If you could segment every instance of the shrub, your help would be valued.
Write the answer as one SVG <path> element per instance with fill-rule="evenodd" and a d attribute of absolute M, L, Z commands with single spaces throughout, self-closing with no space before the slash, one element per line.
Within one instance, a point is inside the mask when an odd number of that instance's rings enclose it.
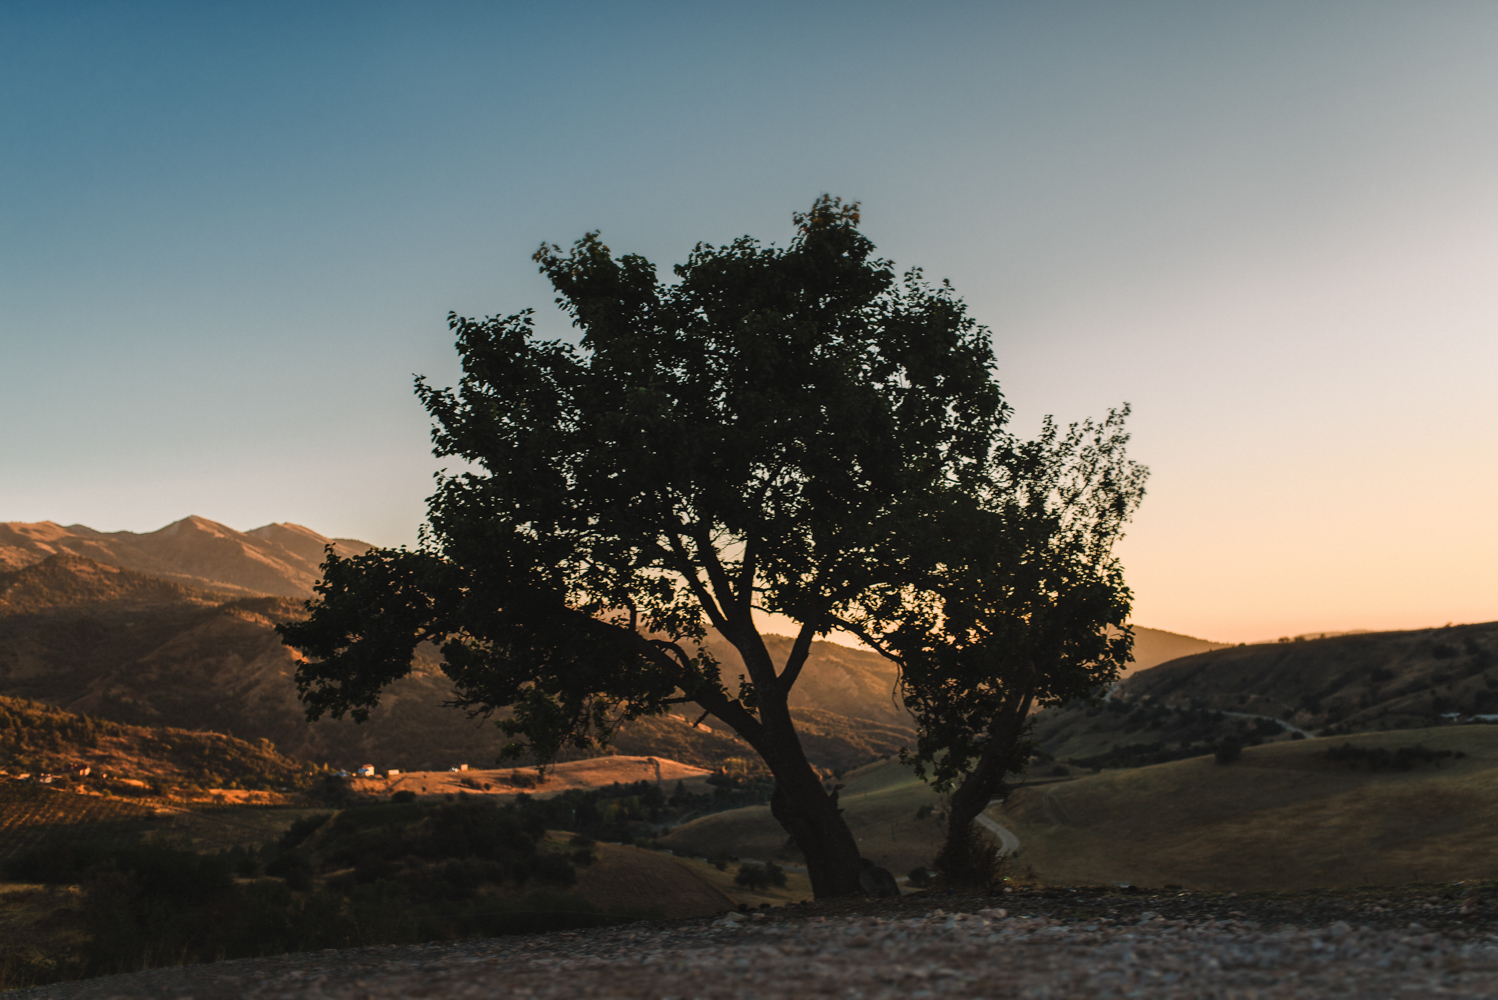
<path fill-rule="evenodd" d="M 303 843 L 331 817 L 332 813 L 319 813 L 303 817 L 292 823 L 279 842 L 280 851 L 292 850 Z"/>
<path fill-rule="evenodd" d="M 783 886 L 787 883 L 784 870 L 772 862 L 764 864 L 743 863 L 735 876 L 735 884 L 753 890 L 762 890 L 774 886 Z"/>
<path fill-rule="evenodd" d="M 1406 771 L 1420 764 L 1431 764 L 1438 768 L 1443 759 L 1459 759 L 1466 756 L 1462 751 L 1443 750 L 1437 751 L 1426 748 L 1422 745 L 1400 747 L 1392 752 L 1380 747 L 1366 748 L 1345 743 L 1341 746 L 1328 749 L 1325 754 L 1329 762 L 1346 764 L 1351 769 L 1365 764 L 1370 771 L 1391 770 Z"/>
<path fill-rule="evenodd" d="M 1215 753 L 1215 760 L 1217 764 L 1222 765 L 1230 764 L 1238 760 L 1241 756 L 1243 747 L 1235 741 L 1224 741 L 1218 747 Z"/>
<path fill-rule="evenodd" d="M 908 881 L 913 887 L 920 888 L 925 888 L 930 886 L 933 881 L 933 873 L 923 865 L 912 868 L 908 875 Z"/>
<path fill-rule="evenodd" d="M 314 867 L 309 859 L 299 853 L 283 853 L 265 866 L 265 874 L 283 879 L 288 888 L 299 891 L 309 891 L 313 884 Z"/>

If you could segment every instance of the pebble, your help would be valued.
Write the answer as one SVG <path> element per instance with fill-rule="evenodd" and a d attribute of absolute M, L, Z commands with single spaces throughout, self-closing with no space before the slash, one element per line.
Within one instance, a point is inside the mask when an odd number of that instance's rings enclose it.
<path fill-rule="evenodd" d="M 31 1000 L 182 1000 L 233 996 L 256 1000 L 379 1000 L 387 998 L 486 997 L 747 1000 L 1012 997 L 1024 1000 L 1270 998 L 1494 997 L 1498 992 L 1498 938 L 1489 933 L 1457 937 L 1415 926 L 1377 929 L 1338 921 L 1322 926 L 1260 928 L 1256 923 L 1225 915 L 1174 919 L 1156 912 L 1068 921 L 1041 914 L 1012 916 L 1003 907 L 948 913 L 939 908 L 906 916 L 794 916 L 774 913 L 532 936 L 302 954 L 166 969 L 51 986 L 19 994 Z"/>

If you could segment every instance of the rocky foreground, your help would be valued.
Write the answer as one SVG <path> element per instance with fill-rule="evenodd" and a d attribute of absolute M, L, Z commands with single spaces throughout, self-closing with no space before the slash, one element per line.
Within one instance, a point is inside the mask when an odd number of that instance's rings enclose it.
<path fill-rule="evenodd" d="M 47 987 L 22 994 L 29 998 L 338 998 L 344 1000 L 416 997 L 667 998 L 935 997 L 1100 998 L 1498 997 L 1498 924 L 1489 887 L 1439 887 L 1317 896 L 1242 898 L 1229 894 L 1125 894 L 1112 891 L 1063 890 L 984 897 L 910 896 L 898 901 L 808 905 L 669 924 L 634 924 L 599 930 L 400 947 L 358 949 L 166 969 Z"/>

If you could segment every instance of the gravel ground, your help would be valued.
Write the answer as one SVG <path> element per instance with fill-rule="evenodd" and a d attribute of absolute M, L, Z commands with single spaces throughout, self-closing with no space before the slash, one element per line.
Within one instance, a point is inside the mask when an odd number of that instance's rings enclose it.
<path fill-rule="evenodd" d="M 643 998 L 654 1000 L 829 997 L 1152 998 L 1351 998 L 1498 997 L 1498 887 L 1480 885 L 1283 896 L 1181 893 L 1155 894 L 1100 890 L 1015 891 L 995 896 L 908 896 L 899 900 L 804 905 L 716 918 L 553 934 L 398 947 L 353 949 L 165 969 L 46 987 L 14 995 L 28 1000 L 130 998 L 336 998 L 346 1000 L 416 997 Z"/>

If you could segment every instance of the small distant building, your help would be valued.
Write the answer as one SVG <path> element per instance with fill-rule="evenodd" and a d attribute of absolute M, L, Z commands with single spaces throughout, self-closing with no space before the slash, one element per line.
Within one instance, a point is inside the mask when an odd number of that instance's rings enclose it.
<path fill-rule="evenodd" d="M 387 777 L 395 777 L 401 774 L 401 772 L 399 769 L 391 768 L 386 771 Z"/>
<path fill-rule="evenodd" d="M 360 777 L 374 777 L 376 772 L 374 765 L 370 764 L 366 764 L 357 769 L 356 775 Z"/>
<path fill-rule="evenodd" d="M 76 768 L 74 773 L 79 777 L 88 777 L 91 773 L 91 767 L 87 765 L 81 765 Z"/>
<path fill-rule="evenodd" d="M 464 764 L 460 764 L 457 769 L 460 771 L 467 771 L 469 766 L 470 765 Z"/>

